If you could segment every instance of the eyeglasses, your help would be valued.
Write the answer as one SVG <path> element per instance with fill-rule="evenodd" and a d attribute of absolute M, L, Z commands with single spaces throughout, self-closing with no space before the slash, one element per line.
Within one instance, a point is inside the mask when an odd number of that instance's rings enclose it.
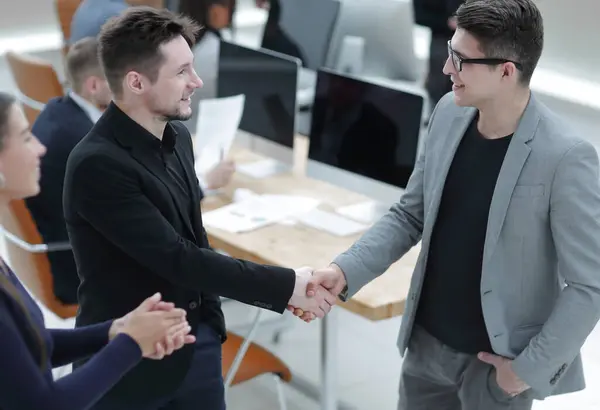
<path fill-rule="evenodd" d="M 514 64 L 518 70 L 522 70 L 522 64 L 508 59 L 500 58 L 464 58 L 459 55 L 452 49 L 450 40 L 448 42 L 448 54 L 452 62 L 454 67 L 458 72 L 462 72 L 462 67 L 464 63 L 472 64 L 489 65 L 497 65 L 509 62 Z"/>

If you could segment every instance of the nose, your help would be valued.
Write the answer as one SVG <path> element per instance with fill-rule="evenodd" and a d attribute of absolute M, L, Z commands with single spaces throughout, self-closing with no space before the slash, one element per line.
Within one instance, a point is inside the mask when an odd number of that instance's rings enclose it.
<path fill-rule="evenodd" d="M 47 150 L 47 149 L 37 138 L 36 136 L 36 141 L 38 146 L 37 148 L 37 152 L 39 157 L 42 157 L 46 154 Z"/>
<path fill-rule="evenodd" d="M 455 75 L 457 74 L 453 64 L 451 60 L 450 55 L 446 60 L 442 70 L 445 75 Z"/>
<path fill-rule="evenodd" d="M 203 82 L 194 70 L 192 78 L 192 86 L 195 90 L 195 88 L 200 88 L 203 86 Z"/>

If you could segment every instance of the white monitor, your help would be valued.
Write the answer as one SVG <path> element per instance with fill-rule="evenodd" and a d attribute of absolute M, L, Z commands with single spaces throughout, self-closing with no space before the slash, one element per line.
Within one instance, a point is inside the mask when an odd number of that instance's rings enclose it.
<path fill-rule="evenodd" d="M 356 65 L 362 68 L 362 72 L 347 72 L 345 73 L 359 76 L 382 77 L 396 80 L 417 81 L 419 77 L 418 62 L 414 52 L 413 31 L 414 25 L 413 6 L 411 0 L 343 0 L 333 33 L 326 64 L 327 68 L 340 71 L 338 64 L 340 57 L 344 60 L 344 44 L 353 44 L 348 38 L 363 38 L 362 64 Z"/>

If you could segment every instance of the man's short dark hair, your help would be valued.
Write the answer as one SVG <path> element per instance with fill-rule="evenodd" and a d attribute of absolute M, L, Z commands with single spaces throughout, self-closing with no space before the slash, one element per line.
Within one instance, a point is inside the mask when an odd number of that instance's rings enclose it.
<path fill-rule="evenodd" d="M 102 69 L 98 54 L 98 43 L 96 39 L 92 37 L 85 37 L 70 46 L 66 58 L 66 76 L 70 86 L 77 94 L 81 93 L 82 86 L 87 77 L 93 75 L 103 77 Z"/>
<path fill-rule="evenodd" d="M 182 35 L 191 48 L 194 44 L 195 39 L 200 27 L 189 18 L 175 14 L 165 9 L 156 9 L 149 7 L 131 7 L 120 15 L 112 18 L 103 26 L 99 35 L 99 53 L 105 75 L 112 93 L 118 97 L 122 94 L 122 82 L 125 75 L 132 70 L 140 73 L 148 77 L 150 81 L 155 82 L 164 57 L 158 47 Z"/>
<path fill-rule="evenodd" d="M 532 0 L 467 0 L 459 8 L 456 13 L 457 21 L 457 27 L 465 30 L 478 40 L 481 51 L 489 58 L 505 58 L 521 63 L 522 67 L 520 80 L 522 84 L 528 85 L 541 55 L 543 47 L 543 20 L 539 10 Z"/>

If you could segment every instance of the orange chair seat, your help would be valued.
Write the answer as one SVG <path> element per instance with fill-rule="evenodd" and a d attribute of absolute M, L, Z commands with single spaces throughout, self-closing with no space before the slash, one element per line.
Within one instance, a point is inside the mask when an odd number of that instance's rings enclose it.
<path fill-rule="evenodd" d="M 231 384 L 234 385 L 247 381 L 263 374 L 269 373 L 278 374 L 284 382 L 289 382 L 291 379 L 291 373 L 288 367 L 278 358 L 273 354 L 255 343 L 251 343 Z M 222 347 L 222 352 L 223 358 L 222 362 L 223 370 L 223 377 L 225 377 L 233 363 L 235 357 L 244 341 L 242 337 L 228 331 L 228 338 Z"/>

